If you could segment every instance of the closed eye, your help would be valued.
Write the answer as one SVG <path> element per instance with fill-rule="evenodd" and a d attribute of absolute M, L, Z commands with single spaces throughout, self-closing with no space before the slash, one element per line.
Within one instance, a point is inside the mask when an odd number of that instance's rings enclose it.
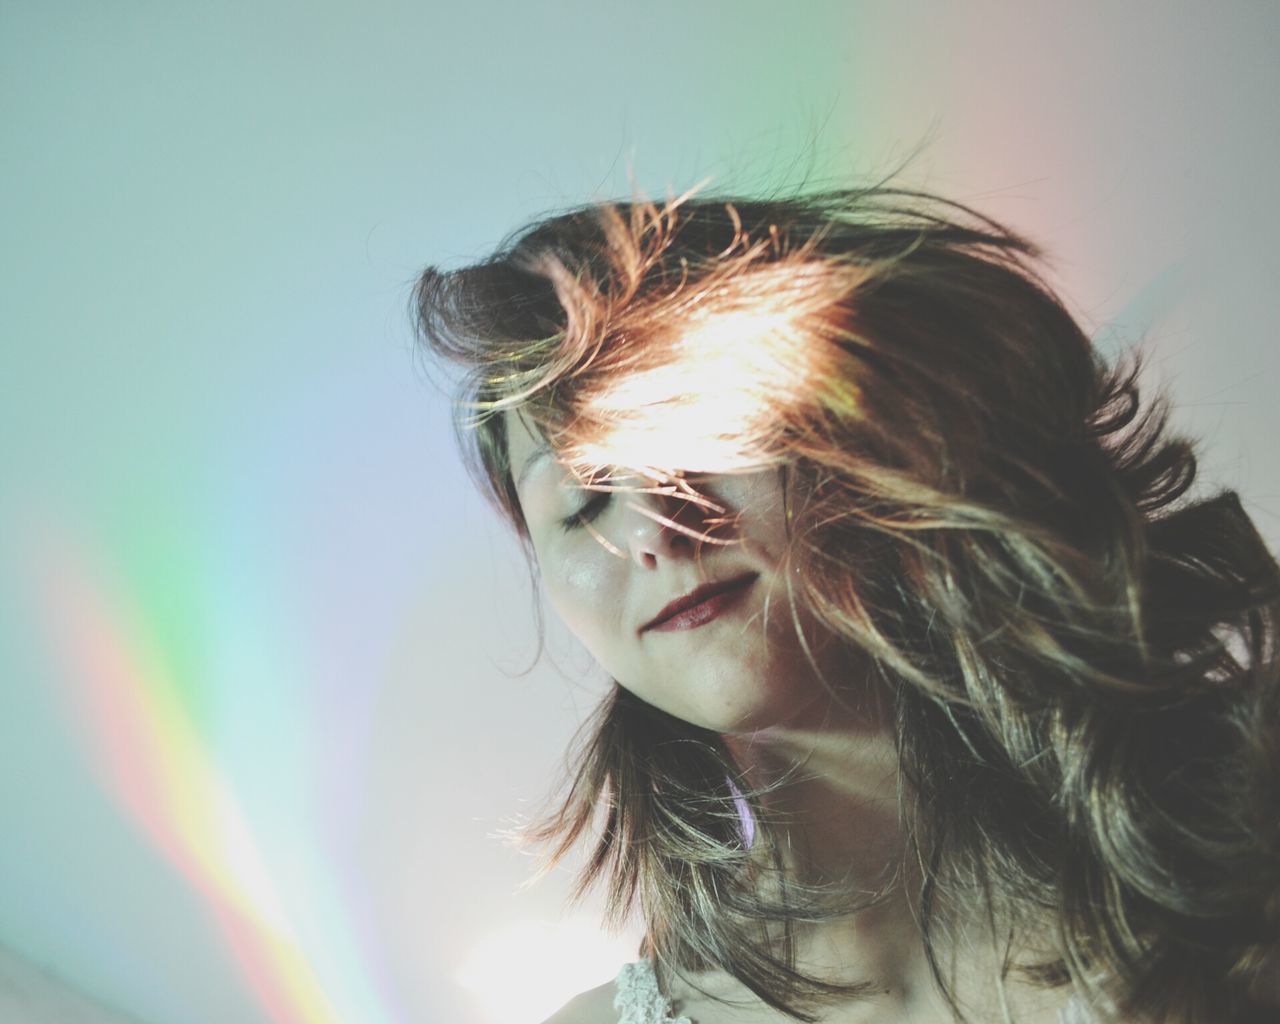
<path fill-rule="evenodd" d="M 575 512 L 560 521 L 560 526 L 564 531 L 569 532 L 581 527 L 597 518 L 607 505 L 611 496 L 610 491 L 595 491 L 587 501 Z"/>

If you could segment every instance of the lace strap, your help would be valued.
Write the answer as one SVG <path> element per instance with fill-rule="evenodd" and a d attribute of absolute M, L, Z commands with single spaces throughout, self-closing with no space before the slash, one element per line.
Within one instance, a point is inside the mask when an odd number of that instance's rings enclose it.
<path fill-rule="evenodd" d="M 620 1013 L 619 1024 L 693 1024 L 687 1017 L 674 1018 L 670 1016 L 671 1009 L 669 1000 L 661 993 L 652 961 L 646 959 L 624 965 L 616 978 L 614 1006 Z"/>

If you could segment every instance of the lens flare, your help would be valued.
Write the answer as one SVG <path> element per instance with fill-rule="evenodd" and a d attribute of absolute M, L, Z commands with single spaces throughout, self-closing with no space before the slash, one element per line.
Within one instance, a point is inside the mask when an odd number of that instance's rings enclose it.
<path fill-rule="evenodd" d="M 363 986 L 359 980 L 322 978 L 307 951 L 248 815 L 193 717 L 189 689 L 193 682 L 176 677 L 173 666 L 182 660 L 169 657 L 151 627 L 161 616 L 149 617 L 127 589 L 105 583 L 106 576 L 64 536 L 50 542 L 47 527 L 32 570 L 50 643 L 73 687 L 71 712 L 88 731 L 87 742 L 97 756 L 105 789 L 125 807 L 140 829 L 203 896 L 249 984 L 270 1019 L 281 1024 L 339 1024 L 354 1018 L 333 994 L 336 983 L 347 996 Z M 387 1014 L 363 993 L 356 999 L 360 1020 L 387 1021 Z"/>

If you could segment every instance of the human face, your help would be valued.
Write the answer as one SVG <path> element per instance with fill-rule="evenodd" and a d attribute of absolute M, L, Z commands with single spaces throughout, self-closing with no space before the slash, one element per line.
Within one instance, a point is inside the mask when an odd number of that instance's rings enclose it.
<path fill-rule="evenodd" d="M 610 676 L 642 699 L 690 723 L 721 732 L 746 732 L 774 726 L 800 726 L 828 701 L 820 677 L 798 641 L 788 596 L 784 557 L 788 541 L 782 487 L 777 471 L 697 477 L 697 489 L 725 509 L 711 513 L 676 497 L 640 493 L 603 493 L 580 488 L 518 413 L 505 413 L 512 473 L 549 602 L 564 622 Z M 655 625 L 665 606 L 704 585 L 732 582 L 737 586 L 708 603 Z M 806 625 L 805 638 L 818 654 L 819 667 L 828 646 Z M 676 527 L 709 534 L 721 543 L 703 543 Z M 730 523 L 710 529 L 708 517 L 727 518 Z M 574 520 L 586 506 L 589 526 Z"/>

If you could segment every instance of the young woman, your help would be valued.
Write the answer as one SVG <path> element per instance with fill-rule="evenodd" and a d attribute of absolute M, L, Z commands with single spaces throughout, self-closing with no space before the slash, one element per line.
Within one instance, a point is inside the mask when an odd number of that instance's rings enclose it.
<path fill-rule="evenodd" d="M 877 186 L 779 201 L 700 199 L 592 205 L 527 227 L 476 267 L 424 273 L 415 292 L 419 331 L 431 353 L 467 368 L 461 437 L 488 492 L 533 553 L 548 601 L 616 683 L 580 753 L 569 795 L 537 832 L 559 858 L 588 833 L 595 843 L 580 884 L 605 883 L 615 919 L 638 909 L 647 930 L 641 960 L 552 1018 L 558 1024 L 819 1020 L 831 1022 L 1275 1021 L 1280 904 L 1280 569 L 1231 491 L 1191 500 L 1192 444 L 1167 432 L 1163 401 L 1140 405 L 1137 364 L 1108 366 L 1035 269 L 1036 248 L 1006 228 L 954 202 Z"/>

